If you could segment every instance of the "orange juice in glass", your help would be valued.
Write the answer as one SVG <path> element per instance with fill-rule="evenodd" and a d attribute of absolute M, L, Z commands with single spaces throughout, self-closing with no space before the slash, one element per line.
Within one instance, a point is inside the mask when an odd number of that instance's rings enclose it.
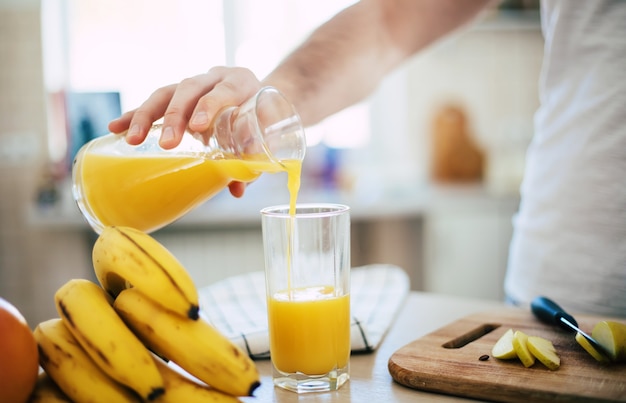
<path fill-rule="evenodd" d="M 122 136 L 111 134 L 92 140 L 80 149 L 73 164 L 73 194 L 81 211 L 94 230 L 99 233 L 105 226 L 128 226 L 147 232 L 152 232 L 176 220 L 222 190 L 232 181 L 251 182 L 263 173 L 287 172 L 293 200 L 299 185 L 301 164 L 305 153 L 306 144 L 300 119 L 293 107 L 278 91 L 271 87 L 265 87 L 240 107 L 226 107 L 215 120 L 208 134 L 186 132 L 180 145 L 168 151 L 157 145 L 162 126 L 154 125 L 143 143 L 138 146 L 130 146 Z"/>
<path fill-rule="evenodd" d="M 350 338 L 350 220 L 348 206 L 333 204 L 299 204 L 291 214 L 288 206 L 270 207 L 262 210 L 262 218 L 271 360 L 274 368 L 274 382 L 277 386 L 300 393 L 335 390 L 342 386 L 349 378 Z"/>

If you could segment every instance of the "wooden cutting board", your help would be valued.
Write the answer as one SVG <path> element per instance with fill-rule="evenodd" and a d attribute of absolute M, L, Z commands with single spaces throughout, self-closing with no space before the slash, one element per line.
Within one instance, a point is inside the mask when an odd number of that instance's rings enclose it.
<path fill-rule="evenodd" d="M 389 372 L 395 381 L 410 388 L 446 394 L 503 402 L 538 402 L 542 401 L 581 402 L 626 401 L 626 364 L 603 365 L 595 361 L 575 340 L 573 334 L 538 321 L 530 312 L 521 309 L 507 308 L 500 310 L 472 315 L 456 321 L 402 347 L 391 356 L 388 363 Z M 552 341 L 561 359 L 561 367 L 555 371 L 549 370 L 538 361 L 531 368 L 525 368 L 519 360 L 504 361 L 491 357 L 491 348 L 508 328 L 522 331 L 529 335 L 541 336 Z M 589 333 L 597 322 L 606 318 L 580 315 L 576 317 L 581 329 Z M 489 359 L 483 361 L 478 358 L 489 354 Z"/>

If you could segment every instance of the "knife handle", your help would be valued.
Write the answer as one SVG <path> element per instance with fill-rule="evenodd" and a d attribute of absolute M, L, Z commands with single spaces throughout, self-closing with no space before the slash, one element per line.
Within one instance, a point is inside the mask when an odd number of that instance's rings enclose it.
<path fill-rule="evenodd" d="M 538 296 L 531 303 L 531 310 L 534 315 L 542 321 L 551 324 L 557 325 L 570 332 L 576 331 L 561 321 L 562 317 L 572 324 L 577 327 L 579 327 L 575 319 L 561 308 L 558 304 L 546 297 Z"/>

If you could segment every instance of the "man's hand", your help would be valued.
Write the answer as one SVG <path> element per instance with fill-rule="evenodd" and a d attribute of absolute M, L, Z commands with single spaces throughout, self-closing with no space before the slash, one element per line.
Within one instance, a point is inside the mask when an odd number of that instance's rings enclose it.
<path fill-rule="evenodd" d="M 256 93 L 261 87 L 260 82 L 250 70 L 242 68 L 214 67 L 206 73 L 193 77 L 185 79 L 178 84 L 168 85 L 157 90 L 138 108 L 125 113 L 119 118 L 109 123 L 109 130 L 114 133 L 121 133 L 127 130 L 126 141 L 130 144 L 136 145 L 142 143 L 154 121 L 163 117 L 163 127 L 159 144 L 165 149 L 170 149 L 175 147 L 179 144 L 186 129 L 201 133 L 207 131 L 214 116 L 223 108 L 227 106 L 238 106 Z"/>
<path fill-rule="evenodd" d="M 206 73 L 194 77 L 188 78 L 177 84 L 168 85 L 157 90 L 138 108 L 127 112 L 117 119 L 110 122 L 108 127 L 111 132 L 119 134 L 127 130 L 126 140 L 129 144 L 138 145 L 144 140 L 153 123 L 163 117 L 163 128 L 159 143 L 165 149 L 170 149 L 175 147 L 179 144 L 186 129 L 202 133 L 207 131 L 214 116 L 223 108 L 227 106 L 240 105 L 257 92 L 261 87 L 260 82 L 250 70 L 242 68 L 214 67 Z M 234 197 L 241 197 L 244 193 L 247 184 L 232 181 L 229 185 L 229 190 Z"/>

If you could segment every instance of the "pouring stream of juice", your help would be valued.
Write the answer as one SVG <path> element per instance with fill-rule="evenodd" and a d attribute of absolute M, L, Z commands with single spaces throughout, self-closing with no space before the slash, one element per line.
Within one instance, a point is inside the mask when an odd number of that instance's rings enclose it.
<path fill-rule="evenodd" d="M 291 278 L 291 268 L 293 264 L 293 250 L 295 243 L 295 232 L 294 228 L 295 224 L 296 204 L 301 181 L 301 169 L 302 165 L 301 161 L 290 161 L 286 164 L 282 164 L 286 167 L 288 179 L 288 189 L 290 196 L 289 211 L 290 219 L 287 221 L 289 238 L 287 262 L 288 279 L 287 280 L 287 289 L 290 301 L 293 299 L 293 290 Z"/>

